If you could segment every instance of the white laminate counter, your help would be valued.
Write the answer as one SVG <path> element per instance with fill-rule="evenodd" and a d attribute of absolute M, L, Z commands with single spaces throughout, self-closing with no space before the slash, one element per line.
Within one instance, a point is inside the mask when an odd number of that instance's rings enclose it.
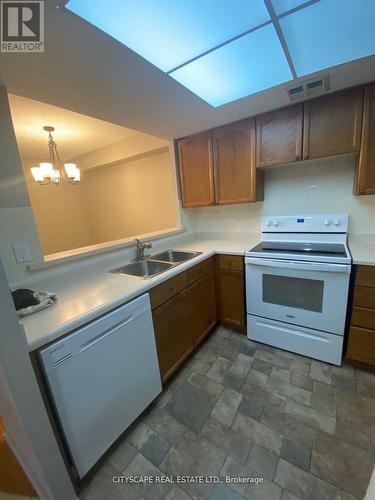
<path fill-rule="evenodd" d="M 111 269 L 124 265 L 126 261 L 118 257 L 101 262 L 94 262 L 51 274 L 41 278 L 30 281 L 25 285 L 29 288 L 48 290 L 57 294 L 58 302 L 50 308 L 23 318 L 21 322 L 24 328 L 30 351 L 34 350 L 49 342 L 54 340 L 120 305 L 145 292 L 153 287 L 216 253 L 223 253 L 243 255 L 245 251 L 258 243 L 261 239 L 260 234 L 252 233 L 204 234 L 198 233 L 180 241 L 179 237 L 150 253 L 155 253 L 168 248 L 202 251 L 202 254 L 151 279 L 142 279 L 134 277 L 109 273 Z"/>
<path fill-rule="evenodd" d="M 349 236 L 348 244 L 351 254 L 352 254 L 353 264 L 362 265 L 375 266 L 375 234 L 355 234 Z"/>

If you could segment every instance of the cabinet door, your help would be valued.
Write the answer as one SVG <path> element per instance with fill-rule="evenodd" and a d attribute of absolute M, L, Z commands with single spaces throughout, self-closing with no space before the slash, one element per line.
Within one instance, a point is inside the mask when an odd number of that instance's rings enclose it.
<path fill-rule="evenodd" d="M 365 86 L 363 116 L 363 122 L 360 153 L 357 167 L 355 183 L 355 194 L 360 195 L 375 194 L 375 84 L 371 85 L 366 87 Z"/>
<path fill-rule="evenodd" d="M 359 151 L 362 119 L 363 95 L 363 88 L 356 88 L 311 100 L 304 103 L 304 126 L 303 157 L 306 159 L 334 155 Z"/>
<path fill-rule="evenodd" d="M 218 273 L 219 275 L 219 314 L 221 323 L 228 326 L 236 329 L 245 333 L 245 318 L 244 283 L 244 274 L 242 271 L 223 269 L 219 269 Z"/>
<path fill-rule="evenodd" d="M 213 169 L 212 148 L 212 136 L 211 131 L 209 131 L 179 140 L 178 145 L 179 166 L 182 200 L 183 207 L 209 206 L 214 203 Z"/>
<path fill-rule="evenodd" d="M 193 340 L 191 322 L 191 309 L 190 296 L 188 292 L 184 290 L 162 305 L 153 310 L 153 315 L 154 327 L 161 377 L 163 382 L 167 380 L 189 354 L 193 349 Z"/>
<path fill-rule="evenodd" d="M 302 152 L 302 136 L 303 114 L 303 108 L 302 103 L 256 117 L 256 145 L 257 167 L 261 167 L 279 164 L 283 164 L 301 160 Z"/>
<path fill-rule="evenodd" d="M 189 290 L 191 295 L 192 313 L 193 338 L 195 344 L 201 342 L 206 335 L 212 330 L 216 323 L 216 301 L 215 278 L 214 273 L 211 272 L 192 285 Z"/>
<path fill-rule="evenodd" d="M 257 192 L 257 184 L 255 164 L 255 128 L 254 119 L 249 119 L 215 129 L 213 134 L 214 167 L 215 189 L 215 200 L 216 204 L 231 204 L 257 201 L 257 195 L 262 198 L 262 188 Z"/>

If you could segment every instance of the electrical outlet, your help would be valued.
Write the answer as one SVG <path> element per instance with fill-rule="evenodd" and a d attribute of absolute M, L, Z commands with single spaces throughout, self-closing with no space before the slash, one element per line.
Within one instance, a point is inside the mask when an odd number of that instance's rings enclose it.
<path fill-rule="evenodd" d="M 12 245 L 15 256 L 16 262 L 19 263 L 27 262 L 31 261 L 31 256 L 29 246 L 27 242 L 22 242 L 20 243 L 15 243 Z"/>

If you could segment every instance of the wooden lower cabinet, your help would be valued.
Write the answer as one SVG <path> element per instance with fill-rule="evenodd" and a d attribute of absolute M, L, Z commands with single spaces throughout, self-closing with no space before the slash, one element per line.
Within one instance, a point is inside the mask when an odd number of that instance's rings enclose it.
<path fill-rule="evenodd" d="M 355 271 L 355 276 L 353 300 L 347 349 L 346 358 L 350 361 L 375 365 L 375 266 L 356 266 Z"/>
<path fill-rule="evenodd" d="M 193 339 L 193 334 L 191 326 L 191 301 L 189 292 L 184 290 L 153 310 L 153 318 L 155 334 L 161 377 L 163 382 L 175 371 L 188 355 L 192 352 L 194 344 Z"/>
<path fill-rule="evenodd" d="M 195 345 L 199 344 L 212 329 L 215 325 L 217 320 L 216 309 L 216 299 L 215 276 L 213 272 L 211 272 L 190 287 L 189 290 L 191 298 L 192 322 L 193 338 Z"/>
<path fill-rule="evenodd" d="M 217 320 L 216 305 L 215 271 L 213 258 L 209 258 L 184 272 L 159 285 L 150 291 L 151 302 L 153 309 L 153 318 L 155 334 L 161 377 L 163 383 L 174 373 L 181 364 L 212 329 L 215 325 Z M 180 288 L 185 283 L 185 287 L 181 292 Z M 164 303 L 160 303 L 164 298 Z M 170 297 L 171 292 L 174 296 Z"/>
<path fill-rule="evenodd" d="M 217 262 L 218 284 L 218 299 L 219 319 L 222 324 L 244 333 L 246 332 L 245 296 L 244 261 L 243 257 L 239 256 L 223 255 L 219 255 Z"/>

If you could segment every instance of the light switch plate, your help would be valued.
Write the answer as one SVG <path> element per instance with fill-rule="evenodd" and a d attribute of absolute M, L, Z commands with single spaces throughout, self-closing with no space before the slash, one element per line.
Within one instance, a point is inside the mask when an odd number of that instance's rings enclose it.
<path fill-rule="evenodd" d="M 16 262 L 19 263 L 27 262 L 31 261 L 31 256 L 29 246 L 27 242 L 21 242 L 19 243 L 15 243 L 12 245 L 15 256 Z"/>

